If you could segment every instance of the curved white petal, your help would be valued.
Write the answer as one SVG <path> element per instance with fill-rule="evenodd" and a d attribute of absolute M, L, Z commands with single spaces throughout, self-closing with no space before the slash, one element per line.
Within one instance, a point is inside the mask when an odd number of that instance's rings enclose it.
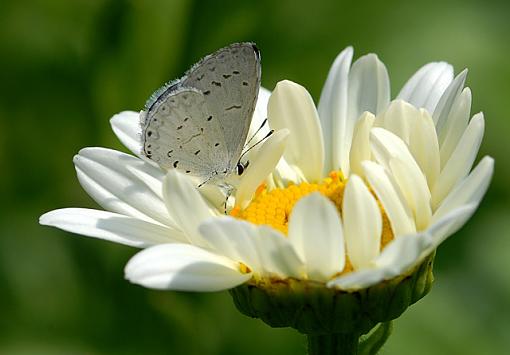
<path fill-rule="evenodd" d="M 320 124 L 317 112 L 315 106 L 311 97 L 304 87 L 290 81 L 285 80 L 278 83 L 269 100 L 268 107 L 268 114 L 271 127 L 277 130 L 287 128 L 291 132 L 287 143 L 287 147 L 284 154 L 286 160 L 289 164 L 298 166 L 308 181 L 317 181 L 321 179 L 324 160 L 324 143 Z"/>
<path fill-rule="evenodd" d="M 440 98 L 453 79 L 453 67 L 445 62 L 432 62 L 420 68 L 406 83 L 396 98 L 401 99 L 406 101 L 419 108 L 425 108 L 429 113 L 433 113 L 436 106 Z"/>
<path fill-rule="evenodd" d="M 207 244 L 200 235 L 198 228 L 201 223 L 215 214 L 209 207 L 197 189 L 189 178 L 175 170 L 170 170 L 164 179 L 163 188 L 163 194 L 165 203 L 169 213 L 173 216 L 175 220 L 185 233 L 190 243 L 200 246 L 207 246 Z"/>
<path fill-rule="evenodd" d="M 351 148 L 354 126 L 357 121 L 363 112 L 367 111 L 376 115 L 385 110 L 389 103 L 390 97 L 390 90 L 388 74 L 385 66 L 378 58 L 375 54 L 369 54 L 358 59 L 353 65 L 349 73 L 348 84 L 348 102 L 347 117 L 345 121 L 345 133 L 343 134 L 342 151 L 346 155 L 341 157 L 342 171 L 346 177 L 350 172 L 349 152 Z"/>
<path fill-rule="evenodd" d="M 376 115 L 380 113 L 387 108 L 390 100 L 390 90 L 389 79 L 386 67 L 375 54 L 368 54 L 355 61 L 349 74 L 348 113 L 348 117 L 353 120 L 352 125 L 360 116 L 363 112 L 368 111 Z"/>
<path fill-rule="evenodd" d="M 270 227 L 262 225 L 263 226 L 258 227 L 259 237 L 257 240 L 258 253 L 262 264 L 264 273 L 269 276 L 276 276 L 282 278 L 290 277 L 303 278 L 304 274 L 304 263 L 286 236 Z"/>
<path fill-rule="evenodd" d="M 167 211 L 162 200 L 161 191 L 157 191 L 160 185 L 154 182 L 161 181 L 164 175 L 162 171 L 139 159 L 128 154 L 104 148 L 84 148 L 74 158 L 74 162 L 80 184 L 93 199 L 105 209 L 145 220 L 151 222 L 156 221 L 160 223 L 175 227 L 175 223 Z"/>
<path fill-rule="evenodd" d="M 40 217 L 39 223 L 43 225 L 53 226 L 66 231 L 86 236 L 110 241 L 134 247 L 144 248 L 153 245 L 164 243 L 182 243 L 186 241 L 184 234 L 180 231 L 173 228 L 151 223 L 135 218 L 119 214 L 98 210 L 79 208 L 66 208 L 52 211 L 46 213 Z"/>
<path fill-rule="evenodd" d="M 391 102 L 387 109 L 378 115 L 374 123 L 375 127 L 381 127 L 393 133 L 402 139 L 408 146 L 410 142 L 410 133 L 414 126 L 415 121 L 420 117 L 420 113 L 418 109 L 412 105 L 402 100 L 396 100 Z"/>
<path fill-rule="evenodd" d="M 374 162 L 369 161 L 365 161 L 362 165 L 367 179 L 374 190 L 386 213 L 389 219 L 395 238 L 405 235 L 415 233 L 416 229 L 410 210 L 407 204 L 383 167 Z"/>
<path fill-rule="evenodd" d="M 250 139 L 252 144 L 257 142 L 264 138 L 265 135 L 269 132 L 270 128 L 268 124 L 263 122 L 267 119 L 267 109 L 269 98 L 272 92 L 260 86 L 256 105 L 254 113 L 252 119 L 248 135 L 246 136 Z M 258 133 L 255 135 L 256 131 Z"/>
<path fill-rule="evenodd" d="M 441 160 L 441 168 L 447 162 L 458 143 L 469 122 L 472 97 L 471 92 L 469 88 L 465 88 L 455 101 L 449 114 L 439 137 L 440 152 Z"/>
<path fill-rule="evenodd" d="M 409 150 L 405 142 L 398 136 L 386 129 L 378 127 L 371 128 L 370 137 L 371 149 L 374 156 L 377 161 L 390 171 L 389 162 L 392 158 L 398 158 L 404 161 L 409 165 L 413 165 L 415 169 L 420 170 L 418 165 Z"/>
<path fill-rule="evenodd" d="M 410 132 L 409 147 L 410 151 L 415 159 L 426 178 L 429 188 L 433 187 L 439 174 L 440 168 L 440 159 L 439 146 L 434 123 L 428 111 L 420 108 L 419 116 L 414 120 L 414 124 Z"/>
<path fill-rule="evenodd" d="M 391 171 L 401 190 L 413 211 L 417 230 L 424 230 L 430 223 L 432 215 L 432 211 L 430 206 L 431 196 L 430 191 L 424 178 L 423 174 L 412 165 L 406 164 L 408 163 L 398 158 L 392 158 L 389 163 Z"/>
<path fill-rule="evenodd" d="M 346 290 L 355 290 L 369 287 L 383 280 L 387 280 L 402 274 L 411 268 L 418 260 L 423 251 L 430 245 L 430 240 L 419 234 L 417 235 L 411 235 L 404 238 L 400 238 L 395 240 L 386 247 L 375 262 L 376 266 L 372 269 L 368 269 L 352 272 L 332 280 L 326 285 L 329 287 L 334 287 Z"/>
<path fill-rule="evenodd" d="M 393 240 L 382 252 L 375 262 L 375 268 L 351 273 L 339 277 L 329 282 L 327 287 L 335 287 L 350 290 L 365 288 L 384 280 L 388 280 L 392 278 L 405 273 L 415 266 L 428 255 L 443 241 L 449 236 L 457 231 L 473 213 L 477 205 L 465 205 L 449 213 L 445 216 L 437 221 L 426 230 L 420 233 Z"/>
<path fill-rule="evenodd" d="M 318 108 L 324 139 L 325 152 L 324 175 L 331 171 L 341 169 L 346 173 L 348 172 L 348 165 L 349 146 L 344 144 L 346 140 L 347 118 L 348 82 L 349 70 L 353 55 L 353 51 L 352 47 L 346 47 L 336 58 L 328 74 L 328 77 L 322 90 Z"/>
<path fill-rule="evenodd" d="M 433 113 L 433 119 L 436 125 L 437 130 L 439 137 L 442 133 L 442 130 L 449 114 L 456 99 L 460 94 L 464 86 L 468 71 L 465 69 L 453 80 L 445 91 L 438 103 Z"/>
<path fill-rule="evenodd" d="M 424 232 L 423 234 L 412 235 L 392 241 L 383 251 L 380 256 L 376 259 L 374 268 L 350 273 L 333 280 L 326 285 L 329 287 L 335 287 L 347 290 L 355 290 L 365 288 L 373 285 L 383 280 L 387 280 L 405 273 L 419 261 L 424 251 L 430 247 L 431 241 Z"/>
<path fill-rule="evenodd" d="M 432 243 L 432 245 L 426 250 L 422 256 L 424 256 L 429 253 L 438 246 L 445 240 L 460 229 L 463 226 L 476 210 L 478 206 L 475 202 L 474 203 L 466 204 L 451 210 L 436 220 L 434 222 L 427 231 Z"/>
<path fill-rule="evenodd" d="M 478 205 L 485 193 L 491 180 L 494 168 L 494 161 L 491 157 L 485 156 L 471 173 L 452 190 L 444 200 L 436 211 L 433 216 L 433 221 L 440 219 L 450 211 L 463 205 L 472 204 Z"/>
<path fill-rule="evenodd" d="M 225 216 L 210 219 L 204 222 L 198 227 L 201 234 L 215 252 L 225 256 L 233 260 L 242 262 L 246 265 L 256 274 L 261 274 L 264 270 L 263 258 L 259 254 L 260 235 L 256 226 L 244 221 Z"/>
<path fill-rule="evenodd" d="M 191 245 L 181 244 L 162 244 L 144 250 L 135 255 L 127 264 L 125 270 L 125 276 L 129 281 L 149 288 L 185 291 L 212 292 L 233 288 L 245 282 L 251 278 L 251 273 L 241 273 L 239 264 L 231 260 Z"/>
<path fill-rule="evenodd" d="M 405 143 L 399 137 L 388 131 L 381 128 L 373 128 L 371 134 L 372 150 L 377 161 L 384 166 L 391 172 L 403 195 L 413 211 L 417 229 L 420 230 L 426 228 L 430 221 L 431 216 L 430 199 L 430 193 L 425 176 L 409 151 Z"/>
<path fill-rule="evenodd" d="M 467 175 L 471 169 L 479 149 L 484 133 L 484 118 L 482 112 L 474 116 L 468 126 L 448 161 L 443 168 L 435 185 L 432 191 L 432 204 L 435 209 L 457 183 Z"/>
<path fill-rule="evenodd" d="M 236 197 L 236 204 L 243 207 L 246 203 L 250 201 L 257 188 L 275 168 L 282 156 L 285 150 L 287 140 L 289 136 L 289 132 L 286 128 L 275 132 L 262 144 L 262 146 L 250 162 L 250 164 L 242 176 L 242 177 L 237 188 Z"/>
<path fill-rule="evenodd" d="M 113 116 L 110 120 L 110 124 L 114 133 L 125 147 L 127 147 L 132 153 L 155 166 L 156 164 L 142 154 L 141 137 L 140 113 L 132 111 L 123 111 Z"/>
<path fill-rule="evenodd" d="M 345 242 L 349 259 L 355 270 L 357 270 L 370 267 L 372 262 L 380 253 L 380 245 L 382 229 L 382 221 L 381 212 L 376 201 L 360 177 L 356 175 L 351 175 L 345 188 L 342 206 L 344 225 Z"/>
<path fill-rule="evenodd" d="M 332 202 L 318 193 L 313 193 L 300 199 L 294 207 L 290 217 L 288 238 L 295 249 L 304 261 L 308 278 L 314 280 L 319 281 L 326 280 L 336 273 L 343 271 L 345 264 L 345 256 L 344 241 L 340 216 L 336 208 Z"/>
<path fill-rule="evenodd" d="M 256 226 L 247 222 L 228 217 L 209 219 L 200 226 L 200 231 L 212 249 L 219 254 L 224 255 L 233 260 L 242 262 L 250 268 L 254 274 L 267 277 L 291 277 L 302 278 L 304 270 L 303 262 L 296 252 L 288 239 L 282 234 L 266 226 Z"/>
<path fill-rule="evenodd" d="M 369 112 L 365 112 L 358 121 L 355 126 L 350 155 L 350 168 L 351 172 L 364 177 L 364 173 L 361 164 L 365 160 L 371 160 L 370 139 L 370 131 L 374 123 L 375 116 Z"/>

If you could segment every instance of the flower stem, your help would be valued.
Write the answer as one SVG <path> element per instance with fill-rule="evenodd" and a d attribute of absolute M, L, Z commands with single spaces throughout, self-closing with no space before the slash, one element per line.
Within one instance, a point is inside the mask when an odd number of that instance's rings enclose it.
<path fill-rule="evenodd" d="M 359 334 L 324 334 L 322 335 L 307 335 L 308 341 L 308 355 L 354 355 L 358 354 L 358 344 Z"/>

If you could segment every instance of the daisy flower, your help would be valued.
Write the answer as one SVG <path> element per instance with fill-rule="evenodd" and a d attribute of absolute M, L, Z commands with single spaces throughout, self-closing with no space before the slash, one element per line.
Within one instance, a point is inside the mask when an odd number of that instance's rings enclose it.
<path fill-rule="evenodd" d="M 351 65 L 353 50 L 349 47 L 339 54 L 330 70 L 317 107 L 304 87 L 289 81 L 279 82 L 272 93 L 261 88 L 249 138 L 267 116 L 270 124 L 256 134 L 262 138 L 270 127 L 276 133 L 249 153 L 250 166 L 240 180 L 228 217 L 223 214 L 224 196 L 214 186 L 198 190 L 196 181 L 174 170 L 164 171 L 140 154 L 141 150 L 138 112 L 124 112 L 111 118 L 113 130 L 121 141 L 135 156 L 102 148 L 85 148 L 74 159 L 80 185 L 107 211 L 72 208 L 51 211 L 41 217 L 40 223 L 87 236 L 104 239 L 145 249 L 131 259 L 125 269 L 127 280 L 150 288 L 191 291 L 216 291 L 230 289 L 237 307 L 245 314 L 262 319 L 272 326 L 292 326 L 306 334 L 353 333 L 356 347 L 359 335 L 367 332 L 378 323 L 393 319 L 428 292 L 432 278 L 432 259 L 437 246 L 464 225 L 477 208 L 489 184 L 493 171 L 493 158 L 485 157 L 472 169 L 484 133 L 484 120 L 482 112 L 471 117 L 471 90 L 464 87 L 467 70 L 454 77 L 452 66 L 444 62 L 430 63 L 418 70 L 391 102 L 389 76 L 384 65 L 374 53 L 361 57 Z M 317 345 L 310 339 L 310 352 Z"/>

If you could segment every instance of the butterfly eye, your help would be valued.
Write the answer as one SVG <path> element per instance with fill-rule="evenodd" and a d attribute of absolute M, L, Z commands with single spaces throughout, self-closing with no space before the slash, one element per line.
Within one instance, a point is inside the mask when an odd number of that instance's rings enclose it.
<path fill-rule="evenodd" d="M 247 161 L 247 162 L 243 164 L 244 163 L 238 162 L 237 167 L 237 173 L 240 177 L 241 176 L 249 165 L 249 161 Z"/>

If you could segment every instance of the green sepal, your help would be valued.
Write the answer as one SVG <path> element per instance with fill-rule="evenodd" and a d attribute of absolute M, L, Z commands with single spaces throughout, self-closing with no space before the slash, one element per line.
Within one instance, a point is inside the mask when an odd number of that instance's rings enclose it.
<path fill-rule="evenodd" d="M 420 264 L 405 274 L 360 290 L 350 292 L 327 287 L 322 283 L 293 279 L 252 281 L 230 290 L 236 307 L 245 315 L 255 318 L 259 318 L 272 327 L 292 327 L 304 334 L 311 335 L 340 334 L 365 334 L 379 324 L 388 322 L 398 317 L 412 304 L 416 302 L 429 292 L 433 279 L 432 273 L 434 252 Z"/>

